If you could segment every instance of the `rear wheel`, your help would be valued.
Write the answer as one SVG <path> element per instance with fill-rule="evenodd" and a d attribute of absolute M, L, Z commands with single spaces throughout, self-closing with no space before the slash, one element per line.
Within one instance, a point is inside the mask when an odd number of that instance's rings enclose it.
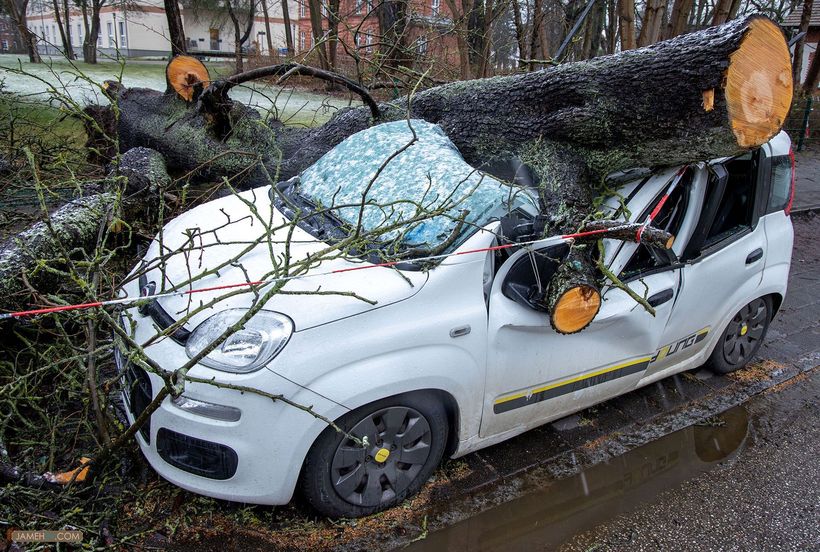
<path fill-rule="evenodd" d="M 709 358 L 708 365 L 714 371 L 721 374 L 726 374 L 737 370 L 745 366 L 754 356 L 757 352 L 764 339 L 771 319 L 772 305 L 771 299 L 767 296 L 754 300 L 745 306 L 732 318 Z"/>
<path fill-rule="evenodd" d="M 337 424 L 351 435 L 361 440 L 367 438 L 368 445 L 363 448 L 353 440 L 329 427 L 320 436 L 312 446 L 305 462 L 301 479 L 302 494 L 315 510 L 330 517 L 360 517 L 391 507 L 417 492 L 432 473 L 442 458 L 448 434 L 448 421 L 445 409 L 435 396 L 418 393 L 397 396 L 375 402 L 350 412 L 338 420 Z"/>

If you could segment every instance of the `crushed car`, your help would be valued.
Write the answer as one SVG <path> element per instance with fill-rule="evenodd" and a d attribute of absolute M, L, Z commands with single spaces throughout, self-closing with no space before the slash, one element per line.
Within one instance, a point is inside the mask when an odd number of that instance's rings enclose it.
<path fill-rule="evenodd" d="M 599 312 L 584 331 L 565 336 L 553 330 L 534 292 L 547 285 L 572 243 L 521 239 L 512 229 L 530 228 L 539 215 L 537 184 L 519 178 L 510 183 L 468 166 L 439 126 L 413 119 L 378 125 L 347 138 L 297 177 L 207 202 L 173 219 L 151 245 L 122 294 L 151 297 L 166 290 L 200 290 L 198 294 L 170 294 L 122 311 L 122 324 L 155 364 L 171 373 L 208 348 L 259 301 L 269 281 L 282 286 L 257 313 L 192 366 L 183 393 L 167 398 L 135 436 L 144 455 L 160 476 L 181 487 L 210 497 L 256 504 L 286 504 L 297 491 L 322 515 L 357 518 L 396 505 L 419 490 L 445 455 L 454 458 L 500 442 L 548 422 L 680 372 L 707 364 L 722 374 L 741 368 L 755 356 L 786 293 L 793 235 L 789 214 L 793 191 L 793 160 L 788 136 L 782 132 L 764 146 L 737 157 L 612 176 L 614 193 L 601 207 L 618 220 L 641 223 L 655 211 L 651 224 L 676 236 L 670 249 L 605 238 L 603 264 L 654 309 L 654 316 L 617 285 L 604 286 Z M 116 357 L 127 385 L 123 393 L 132 424 L 165 381 L 132 358 L 123 344 Z M 258 389 L 267 395 L 242 392 L 238 387 Z M 677 174 L 680 181 L 669 194 L 669 183 Z M 236 282 L 259 284 L 235 289 Z"/>

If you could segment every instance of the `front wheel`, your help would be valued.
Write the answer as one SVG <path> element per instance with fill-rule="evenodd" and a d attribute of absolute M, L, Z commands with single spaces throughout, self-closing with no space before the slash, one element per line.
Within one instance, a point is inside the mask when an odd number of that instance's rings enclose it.
<path fill-rule="evenodd" d="M 417 492 L 440 462 L 444 452 L 448 433 L 447 413 L 436 396 L 420 393 L 414 393 L 384 399 L 359 408 L 341 417 L 337 422 L 340 428 L 360 440 L 367 438 L 367 446 L 363 448 L 353 440 L 330 427 L 326 428 L 310 449 L 301 475 L 301 492 L 315 510 L 330 517 L 360 517 L 391 507 Z"/>
<path fill-rule="evenodd" d="M 709 358 L 708 365 L 714 371 L 721 374 L 727 374 L 743 367 L 754 357 L 762 343 L 767 331 L 771 319 L 772 307 L 771 299 L 767 296 L 754 300 L 745 306 L 732 318 Z"/>

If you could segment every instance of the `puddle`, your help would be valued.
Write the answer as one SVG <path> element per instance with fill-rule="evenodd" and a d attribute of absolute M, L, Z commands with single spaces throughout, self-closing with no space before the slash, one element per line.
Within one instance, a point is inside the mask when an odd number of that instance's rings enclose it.
<path fill-rule="evenodd" d="M 428 536 L 404 549 L 418 552 L 523 550 L 552 549 L 578 533 L 587 530 L 620 514 L 632 511 L 651 500 L 658 494 L 710 469 L 717 464 L 737 455 L 746 444 L 749 424 L 747 411 L 742 407 L 735 407 L 704 424 L 686 428 L 633 450 L 607 463 L 596 465 L 572 477 L 557 481 L 545 488 L 499 506 Z"/>

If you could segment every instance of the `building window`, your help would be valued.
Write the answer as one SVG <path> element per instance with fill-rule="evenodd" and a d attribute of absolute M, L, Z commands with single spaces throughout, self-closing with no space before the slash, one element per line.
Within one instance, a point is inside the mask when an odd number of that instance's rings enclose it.
<path fill-rule="evenodd" d="M 363 14 L 369 11 L 369 4 L 370 4 L 368 0 L 356 0 L 355 9 L 355 14 Z"/>
<path fill-rule="evenodd" d="M 365 51 L 367 52 L 371 52 L 372 50 L 373 39 L 373 35 L 369 34 L 365 34 Z"/>
<path fill-rule="evenodd" d="M 299 3 L 299 14 L 300 18 L 304 18 L 307 17 L 307 0 L 304 0 Z"/>
<path fill-rule="evenodd" d="M 431 14 L 434 16 L 438 16 L 440 11 L 440 0 L 431 0 Z"/>
<path fill-rule="evenodd" d="M 108 46 L 109 48 L 116 47 L 115 38 L 113 30 L 113 23 L 108 21 L 107 26 L 108 42 Z"/>
<path fill-rule="evenodd" d="M 300 51 L 303 51 L 307 49 L 307 41 L 306 32 L 304 31 L 300 31 L 299 34 L 299 47 Z"/>
<path fill-rule="evenodd" d="M 119 30 L 119 43 L 121 47 L 127 48 L 126 26 L 124 21 L 118 22 Z"/>
<path fill-rule="evenodd" d="M 77 44 L 78 46 L 82 46 L 83 42 L 83 29 L 81 24 L 77 24 L 76 27 L 77 29 L 76 34 L 77 40 Z"/>

